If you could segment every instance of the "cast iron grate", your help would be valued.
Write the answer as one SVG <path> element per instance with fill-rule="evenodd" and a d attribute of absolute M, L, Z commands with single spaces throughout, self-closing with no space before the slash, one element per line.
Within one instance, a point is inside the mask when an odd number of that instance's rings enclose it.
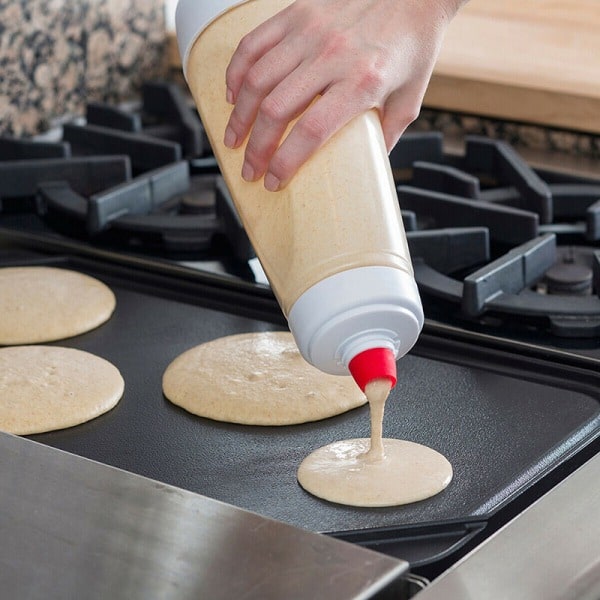
<path fill-rule="evenodd" d="M 229 261 L 244 263 L 255 256 L 217 167 L 197 112 L 176 85 L 164 82 L 149 82 L 143 85 L 141 105 L 131 107 L 121 107 L 92 103 L 87 106 L 86 123 L 70 122 L 62 126 L 62 140 L 55 142 L 39 142 L 28 140 L 0 139 L 0 213 L 31 213 L 37 215 L 50 229 L 63 235 L 114 249 L 188 260 L 225 257 Z"/>
<path fill-rule="evenodd" d="M 521 327 L 565 337 L 590 338 L 600 335 L 600 180 L 533 169 L 505 142 L 474 136 L 467 138 L 463 155 L 446 154 L 441 133 L 405 134 L 390 155 L 397 191 L 420 292 L 428 315 L 456 318 L 463 324 Z M 86 124 L 66 123 L 61 140 L 53 144 L 18 140 L 0 140 L 0 213 L 33 212 L 54 232 L 121 251 L 192 260 L 216 253 L 240 263 L 255 256 L 215 162 L 197 112 L 176 85 L 153 81 L 144 86 L 140 105 L 130 107 L 89 104 Z"/>
<path fill-rule="evenodd" d="M 444 155 L 440 133 L 404 135 L 390 157 L 398 185 L 397 189 L 418 284 L 425 303 L 430 297 L 447 304 L 445 309 L 467 320 L 503 325 L 509 322 L 548 331 L 562 337 L 596 337 L 600 331 L 600 182 L 555 174 L 550 183 L 535 171 L 505 142 L 479 137 L 467 137 L 463 156 Z"/>

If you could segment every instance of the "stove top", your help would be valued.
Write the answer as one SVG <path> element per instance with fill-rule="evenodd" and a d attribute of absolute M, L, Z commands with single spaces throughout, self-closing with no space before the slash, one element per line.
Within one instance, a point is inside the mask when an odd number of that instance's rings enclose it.
<path fill-rule="evenodd" d="M 558 170 L 533 169 L 508 143 L 476 136 L 467 137 L 462 153 L 447 153 L 440 132 L 406 133 L 389 156 L 392 167 L 415 272 L 429 327 L 458 329 L 600 360 L 600 177 L 583 176 Z M 141 103 L 123 107 L 90 103 L 83 122 L 66 123 L 55 141 L 0 139 L 0 227 L 6 232 L 19 232 L 54 240 L 73 240 L 92 249 L 104 250 L 187 266 L 264 286 L 266 281 L 224 183 L 195 109 L 177 86 L 163 81 L 144 84 Z"/>

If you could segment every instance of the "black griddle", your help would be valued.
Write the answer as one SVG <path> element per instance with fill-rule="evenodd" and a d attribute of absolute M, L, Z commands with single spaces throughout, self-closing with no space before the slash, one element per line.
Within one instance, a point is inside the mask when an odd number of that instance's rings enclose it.
<path fill-rule="evenodd" d="M 285 329 L 285 321 L 270 291 L 232 278 L 214 276 L 181 267 L 102 253 L 86 255 L 28 248 L 14 241 L 0 250 L 0 266 L 44 264 L 78 270 L 103 280 L 116 293 L 117 305 L 112 319 L 92 332 L 51 344 L 81 349 L 103 357 L 119 368 L 125 380 L 124 397 L 112 411 L 81 426 L 29 437 L 39 442 L 214 498 L 313 531 L 321 532 L 405 558 L 413 567 L 438 565 L 464 548 L 502 515 L 504 521 L 558 480 L 577 458 L 597 449 L 600 430 L 600 374 L 582 364 L 555 361 L 541 355 L 466 337 L 440 336 L 425 330 L 413 351 L 398 363 L 399 379 L 386 408 L 384 435 L 427 444 L 447 456 L 454 468 L 454 478 L 449 487 L 434 498 L 403 507 L 370 509 L 351 508 L 322 501 L 305 492 L 296 482 L 296 470 L 302 459 L 316 448 L 339 439 L 369 436 L 369 414 L 366 406 L 320 422 L 284 427 L 240 426 L 196 417 L 168 402 L 162 394 L 161 375 L 172 360 L 187 349 L 217 337 L 244 332 Z"/>

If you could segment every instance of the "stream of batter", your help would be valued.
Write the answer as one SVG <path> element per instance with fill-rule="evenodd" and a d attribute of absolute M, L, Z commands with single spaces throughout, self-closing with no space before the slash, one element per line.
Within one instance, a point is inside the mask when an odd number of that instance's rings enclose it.
<path fill-rule="evenodd" d="M 365 458 L 370 461 L 382 461 L 385 457 L 385 450 L 383 440 L 383 420 L 385 408 L 385 404 L 391 390 L 391 383 L 389 379 L 385 378 L 373 380 L 366 385 L 365 392 L 370 408 L 370 415 L 371 431 L 370 446 Z"/>

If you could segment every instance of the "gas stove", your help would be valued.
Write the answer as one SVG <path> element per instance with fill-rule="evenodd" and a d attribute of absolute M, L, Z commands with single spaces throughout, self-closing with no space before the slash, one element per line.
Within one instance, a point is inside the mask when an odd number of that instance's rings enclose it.
<path fill-rule="evenodd" d="M 307 451 L 332 439 L 365 434 L 366 415 L 358 412 L 323 423 L 283 429 L 242 428 L 195 419 L 169 405 L 162 397 L 159 376 L 171 359 L 194 344 L 231 333 L 286 327 L 285 320 L 267 284 L 212 154 L 199 117 L 179 88 L 171 83 L 153 82 L 144 85 L 141 101 L 127 106 L 89 105 L 85 119 L 64 124 L 59 131 L 33 140 L 0 139 L 0 266 L 48 263 L 81 270 L 105 280 L 118 293 L 115 317 L 99 330 L 60 343 L 98 352 L 122 368 L 127 395 L 115 411 L 95 421 L 70 430 L 34 436 L 34 440 L 315 531 L 321 532 L 407 560 L 416 576 L 434 577 L 600 451 L 600 167 L 597 177 L 560 168 L 531 167 L 507 142 L 468 136 L 460 149 L 449 151 L 441 133 L 406 133 L 389 156 L 426 320 L 421 340 L 399 366 L 400 377 L 387 416 L 388 436 L 409 438 L 440 449 L 455 465 L 454 487 L 435 499 L 410 507 L 370 511 L 325 506 L 304 495 L 289 475 Z M 128 445 L 132 438 L 145 447 L 139 456 Z M 228 448 L 234 460 L 221 455 Z M 166 442 L 165 428 L 174 435 Z"/>
<path fill-rule="evenodd" d="M 597 178 L 562 171 L 531 168 L 508 143 L 478 136 L 466 137 L 463 152 L 446 153 L 441 132 L 405 134 L 390 156 L 416 277 L 429 326 L 446 326 L 573 353 L 587 358 L 600 358 L 600 168 Z M 196 111 L 176 84 L 152 81 L 143 86 L 141 104 L 122 107 L 95 103 L 88 105 L 84 122 L 65 123 L 56 141 L 0 139 L 0 225 L 6 234 L 21 232 L 53 240 L 70 240 L 91 248 L 192 267 L 208 273 L 219 273 L 263 286 L 266 282 L 217 166 Z"/>

